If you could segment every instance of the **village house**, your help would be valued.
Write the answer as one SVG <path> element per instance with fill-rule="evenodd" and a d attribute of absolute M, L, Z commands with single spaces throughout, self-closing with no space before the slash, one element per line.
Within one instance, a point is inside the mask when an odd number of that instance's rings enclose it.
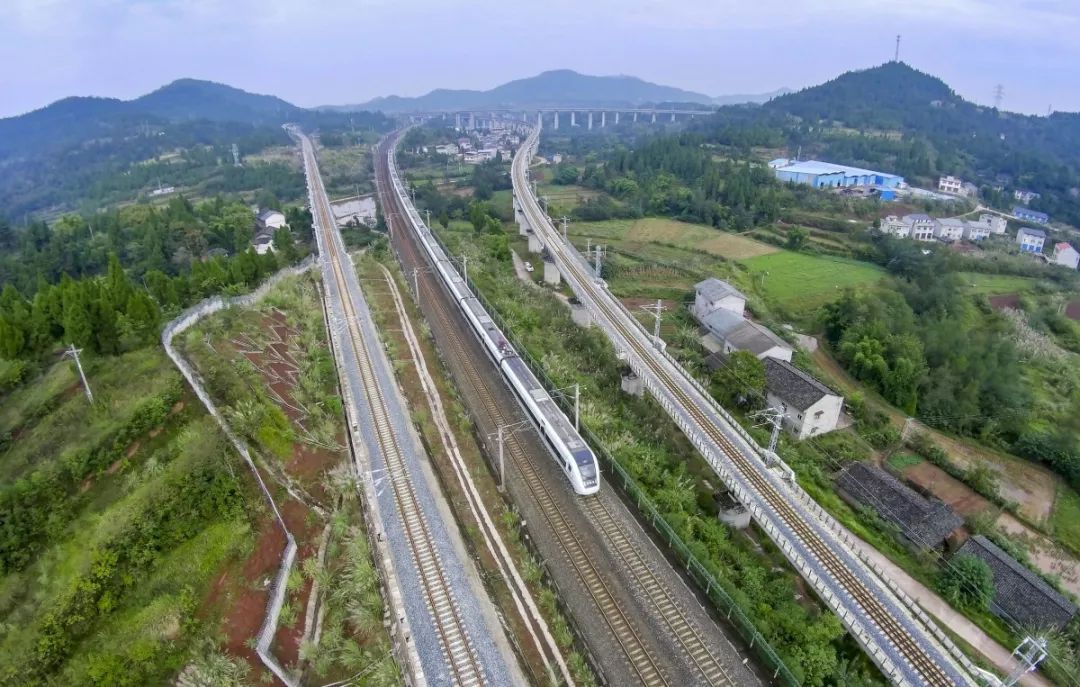
<path fill-rule="evenodd" d="M 742 316 L 744 312 L 746 299 L 744 295 L 727 282 L 716 278 L 709 278 L 695 285 L 695 303 L 691 306 L 692 313 L 699 321 L 708 314 L 717 309 L 722 308 Z"/>
<path fill-rule="evenodd" d="M 767 382 L 766 398 L 769 407 L 782 409 L 783 415 L 783 426 L 799 440 L 829 432 L 837 428 L 843 403 L 843 397 L 791 363 L 780 359 L 766 358 L 764 362 Z"/>
<path fill-rule="evenodd" d="M 760 359 L 771 357 L 790 361 L 793 354 L 793 348 L 782 339 L 766 327 L 746 319 L 741 315 L 722 308 L 713 311 L 700 320 L 705 330 L 702 343 L 710 352 L 728 355 L 735 350 L 748 351 Z"/>
<path fill-rule="evenodd" d="M 287 227 L 285 215 L 279 211 L 271 209 L 263 209 L 256 216 L 256 230 L 251 242 L 251 245 L 260 256 L 273 250 L 273 235 L 280 228 Z"/>
<path fill-rule="evenodd" d="M 898 238 L 909 238 L 911 234 L 911 225 L 895 215 L 890 215 L 883 219 L 879 229 L 882 233 L 892 235 Z"/>
<path fill-rule="evenodd" d="M 944 218 L 936 220 L 936 224 L 934 232 L 936 238 L 942 241 L 951 242 L 959 241 L 963 238 L 966 228 L 966 224 L 963 220 L 955 218 Z"/>
<path fill-rule="evenodd" d="M 918 213 L 906 215 L 901 219 L 910 227 L 910 235 L 913 240 L 928 242 L 934 240 L 937 229 L 937 221 L 933 218 L 925 214 Z"/>
<path fill-rule="evenodd" d="M 1055 245 L 1050 259 L 1053 263 L 1074 269 L 1077 269 L 1080 262 L 1080 253 L 1067 242 L 1060 242 Z"/>
<path fill-rule="evenodd" d="M 1018 230 L 1015 240 L 1022 252 L 1041 254 L 1043 250 L 1046 235 L 1044 231 L 1037 229 L 1023 227 Z"/>

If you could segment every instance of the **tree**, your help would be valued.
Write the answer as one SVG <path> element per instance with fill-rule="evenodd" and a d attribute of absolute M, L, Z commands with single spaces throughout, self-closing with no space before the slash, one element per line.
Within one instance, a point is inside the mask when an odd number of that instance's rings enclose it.
<path fill-rule="evenodd" d="M 954 556 L 939 573 L 937 580 L 937 586 L 943 597 L 953 605 L 963 608 L 982 610 L 988 609 L 996 591 L 992 572 L 986 562 L 975 556 L 961 553 Z"/>
<path fill-rule="evenodd" d="M 715 380 L 728 404 L 743 406 L 752 406 L 760 404 L 765 395 L 767 383 L 764 363 L 749 351 L 734 351 L 727 356 L 726 362 L 716 373 Z"/>
<path fill-rule="evenodd" d="M 557 185 L 572 185 L 577 183 L 579 178 L 580 173 L 577 167 L 567 164 L 561 164 L 556 169 L 553 179 L 553 183 Z"/>
<path fill-rule="evenodd" d="M 274 232 L 273 239 L 273 248 L 286 264 L 291 264 L 297 259 L 298 254 L 291 230 L 286 227 L 281 227 Z"/>
<path fill-rule="evenodd" d="M 787 233 L 786 247 L 791 250 L 796 251 L 801 250 L 805 245 L 809 237 L 809 232 L 805 229 L 801 227 L 794 227 Z"/>

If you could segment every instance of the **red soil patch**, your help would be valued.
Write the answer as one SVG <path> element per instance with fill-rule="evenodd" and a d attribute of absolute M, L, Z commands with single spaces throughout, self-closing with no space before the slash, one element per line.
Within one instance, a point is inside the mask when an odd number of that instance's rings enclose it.
<path fill-rule="evenodd" d="M 340 453 L 306 444 L 298 444 L 294 449 L 292 457 L 286 464 L 286 469 L 289 474 L 306 482 L 314 482 L 322 472 L 338 463 L 341 459 Z"/>
<path fill-rule="evenodd" d="M 996 309 L 1000 310 L 1008 308 L 1016 309 L 1020 309 L 1020 298 L 1018 294 L 1008 294 L 1006 295 L 993 296 L 988 299 L 991 306 Z"/>
<path fill-rule="evenodd" d="M 1075 300 L 1068 303 L 1065 309 L 1065 315 L 1069 318 L 1075 320 L 1080 321 L 1080 300 Z"/>
<path fill-rule="evenodd" d="M 130 458 L 137 452 L 141 445 L 141 440 L 137 440 L 129 446 L 126 452 L 126 457 Z M 109 469 L 110 475 L 114 471 L 111 465 Z M 117 461 L 114 465 L 118 464 L 121 461 Z"/>
<path fill-rule="evenodd" d="M 124 461 L 123 459 L 119 459 L 109 466 L 106 471 L 107 474 L 112 475 L 119 471 L 122 466 Z M 129 458 L 133 453 L 133 451 L 129 451 L 128 456 Z"/>
<path fill-rule="evenodd" d="M 940 468 L 928 462 L 923 462 L 906 469 L 903 474 L 906 479 L 945 502 L 963 516 L 968 516 L 980 513 L 992 508 L 992 504 L 986 499 L 958 480 L 954 478 Z"/>

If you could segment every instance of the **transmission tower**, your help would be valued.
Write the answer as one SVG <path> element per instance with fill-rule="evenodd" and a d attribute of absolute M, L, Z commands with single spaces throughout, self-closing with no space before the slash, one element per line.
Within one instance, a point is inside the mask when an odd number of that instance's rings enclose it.
<path fill-rule="evenodd" d="M 80 356 L 82 349 L 76 349 L 73 343 L 64 353 L 64 357 L 72 357 L 75 362 L 82 381 L 88 402 L 93 403 L 93 395 L 85 375 L 81 362 Z"/>
<path fill-rule="evenodd" d="M 1045 638 L 1033 638 L 1029 636 L 1014 650 L 1013 655 L 1018 661 L 1018 666 L 1003 683 L 1003 687 L 1012 687 L 1018 683 L 1022 676 L 1035 671 L 1038 665 L 1048 657 L 1047 642 Z"/>
<path fill-rule="evenodd" d="M 901 35 L 897 33 L 896 38 L 894 58 L 894 62 L 899 62 L 900 45 L 901 41 Z"/>
<path fill-rule="evenodd" d="M 1004 88 L 1002 84 L 998 84 L 995 88 L 994 95 L 995 109 L 1000 110 L 1004 96 Z"/>
<path fill-rule="evenodd" d="M 772 459 L 777 458 L 776 449 L 784 415 L 784 411 L 776 407 L 767 407 L 750 415 L 751 418 L 759 420 L 759 424 L 754 426 L 770 426 L 772 430 L 769 445 L 767 451 L 767 455 Z"/>
<path fill-rule="evenodd" d="M 238 146 L 236 143 L 233 143 L 231 147 L 234 165 L 236 167 L 241 167 L 242 165 L 240 160 L 240 156 Z"/>

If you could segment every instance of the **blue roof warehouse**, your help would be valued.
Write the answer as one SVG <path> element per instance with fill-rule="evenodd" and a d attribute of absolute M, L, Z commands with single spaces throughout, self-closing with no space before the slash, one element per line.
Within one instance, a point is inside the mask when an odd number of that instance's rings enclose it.
<path fill-rule="evenodd" d="M 812 160 L 804 161 L 792 161 L 781 158 L 769 163 L 779 181 L 812 185 L 817 188 L 868 186 L 877 186 L 885 188 L 898 188 L 903 186 L 905 179 L 901 176 L 882 172 Z"/>

